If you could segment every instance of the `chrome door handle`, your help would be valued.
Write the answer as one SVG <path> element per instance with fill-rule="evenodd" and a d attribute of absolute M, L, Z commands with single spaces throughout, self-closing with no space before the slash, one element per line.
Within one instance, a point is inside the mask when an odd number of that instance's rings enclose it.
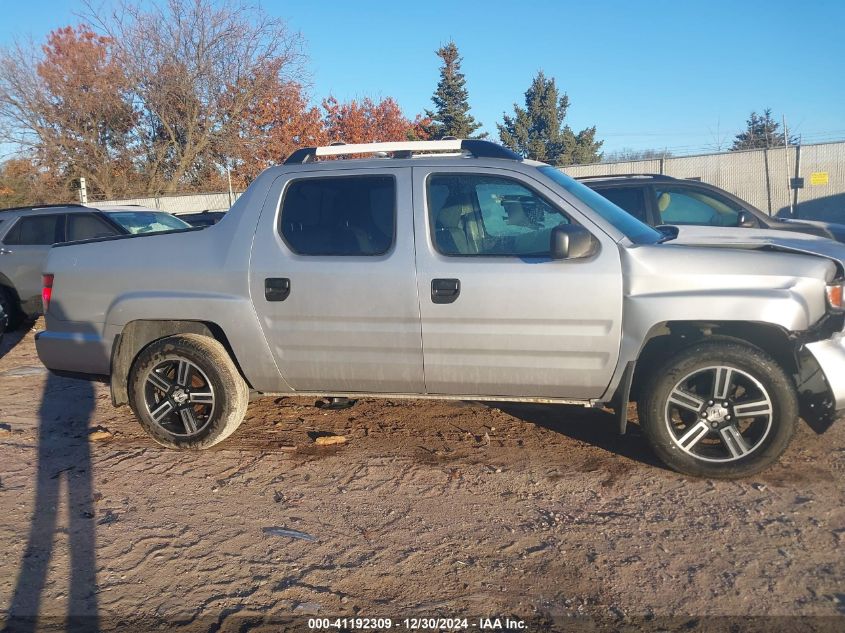
<path fill-rule="evenodd" d="M 0 254 L 12 254 L 13 252 L 13 251 L 8 249 L 2 248 L 0 248 Z"/>

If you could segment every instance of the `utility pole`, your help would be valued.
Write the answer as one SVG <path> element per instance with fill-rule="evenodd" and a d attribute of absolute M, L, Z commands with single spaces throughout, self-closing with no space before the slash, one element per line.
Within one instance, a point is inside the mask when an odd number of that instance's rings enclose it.
<path fill-rule="evenodd" d="M 81 204 L 86 204 L 88 201 L 86 182 L 85 177 L 80 177 L 79 182 L 79 196 Z"/>
<path fill-rule="evenodd" d="M 796 148 L 796 159 L 795 176 L 796 180 L 800 178 L 801 168 L 801 157 L 802 139 L 799 134 L 798 144 Z M 793 207 L 796 213 L 799 213 L 799 198 L 800 188 L 796 186 L 793 193 Z"/>
<path fill-rule="evenodd" d="M 231 175 L 228 159 L 226 159 L 225 164 L 227 173 L 228 183 L 228 187 L 229 207 L 231 208 L 234 200 L 232 184 Z"/>
<path fill-rule="evenodd" d="M 795 217 L 795 208 L 792 202 L 792 197 L 790 194 L 791 179 L 790 172 L 789 145 L 789 137 L 787 124 L 785 115 L 782 115 L 782 122 L 784 134 L 785 159 L 786 163 L 786 175 L 788 187 L 787 188 L 787 200 L 789 208 L 790 217 Z"/>

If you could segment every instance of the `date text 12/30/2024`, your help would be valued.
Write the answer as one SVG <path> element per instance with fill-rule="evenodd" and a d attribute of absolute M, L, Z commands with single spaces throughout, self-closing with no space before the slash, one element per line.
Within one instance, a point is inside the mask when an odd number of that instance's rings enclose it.
<path fill-rule="evenodd" d="M 454 630 L 469 629 L 497 631 L 527 631 L 525 621 L 508 617 L 454 618 L 427 617 L 413 618 L 381 618 L 341 617 L 339 618 L 308 618 L 308 628 L 314 630 L 385 630 L 389 629 L 406 630 Z"/>

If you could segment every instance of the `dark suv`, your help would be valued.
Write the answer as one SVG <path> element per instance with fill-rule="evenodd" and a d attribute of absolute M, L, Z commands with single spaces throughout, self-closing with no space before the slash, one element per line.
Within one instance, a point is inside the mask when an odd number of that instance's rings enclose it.
<path fill-rule="evenodd" d="M 55 243 L 80 241 L 111 236 L 190 229 L 190 225 L 168 213 L 134 206 L 103 206 L 96 208 L 75 204 L 37 206 L 0 210 L 0 307 L 5 312 L 9 330 L 17 326 L 24 317 L 35 317 L 41 310 L 43 263 L 51 246 Z"/>
<path fill-rule="evenodd" d="M 792 219 L 785 220 L 772 217 L 739 198 L 715 186 L 703 182 L 652 174 L 597 176 L 583 177 L 578 180 L 642 221 L 653 226 L 662 225 L 687 225 L 771 229 L 805 233 L 845 242 L 845 225 L 841 224 Z"/>

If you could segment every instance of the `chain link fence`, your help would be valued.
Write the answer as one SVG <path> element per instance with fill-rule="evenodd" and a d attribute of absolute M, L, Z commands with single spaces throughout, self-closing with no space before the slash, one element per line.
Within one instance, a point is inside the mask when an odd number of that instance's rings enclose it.
<path fill-rule="evenodd" d="M 243 192 L 221 192 L 215 193 L 185 194 L 165 196 L 146 196 L 108 200 L 89 201 L 91 204 L 112 205 L 136 205 L 148 208 L 163 210 L 175 214 L 202 212 L 206 210 L 213 211 L 227 211 Z"/>

